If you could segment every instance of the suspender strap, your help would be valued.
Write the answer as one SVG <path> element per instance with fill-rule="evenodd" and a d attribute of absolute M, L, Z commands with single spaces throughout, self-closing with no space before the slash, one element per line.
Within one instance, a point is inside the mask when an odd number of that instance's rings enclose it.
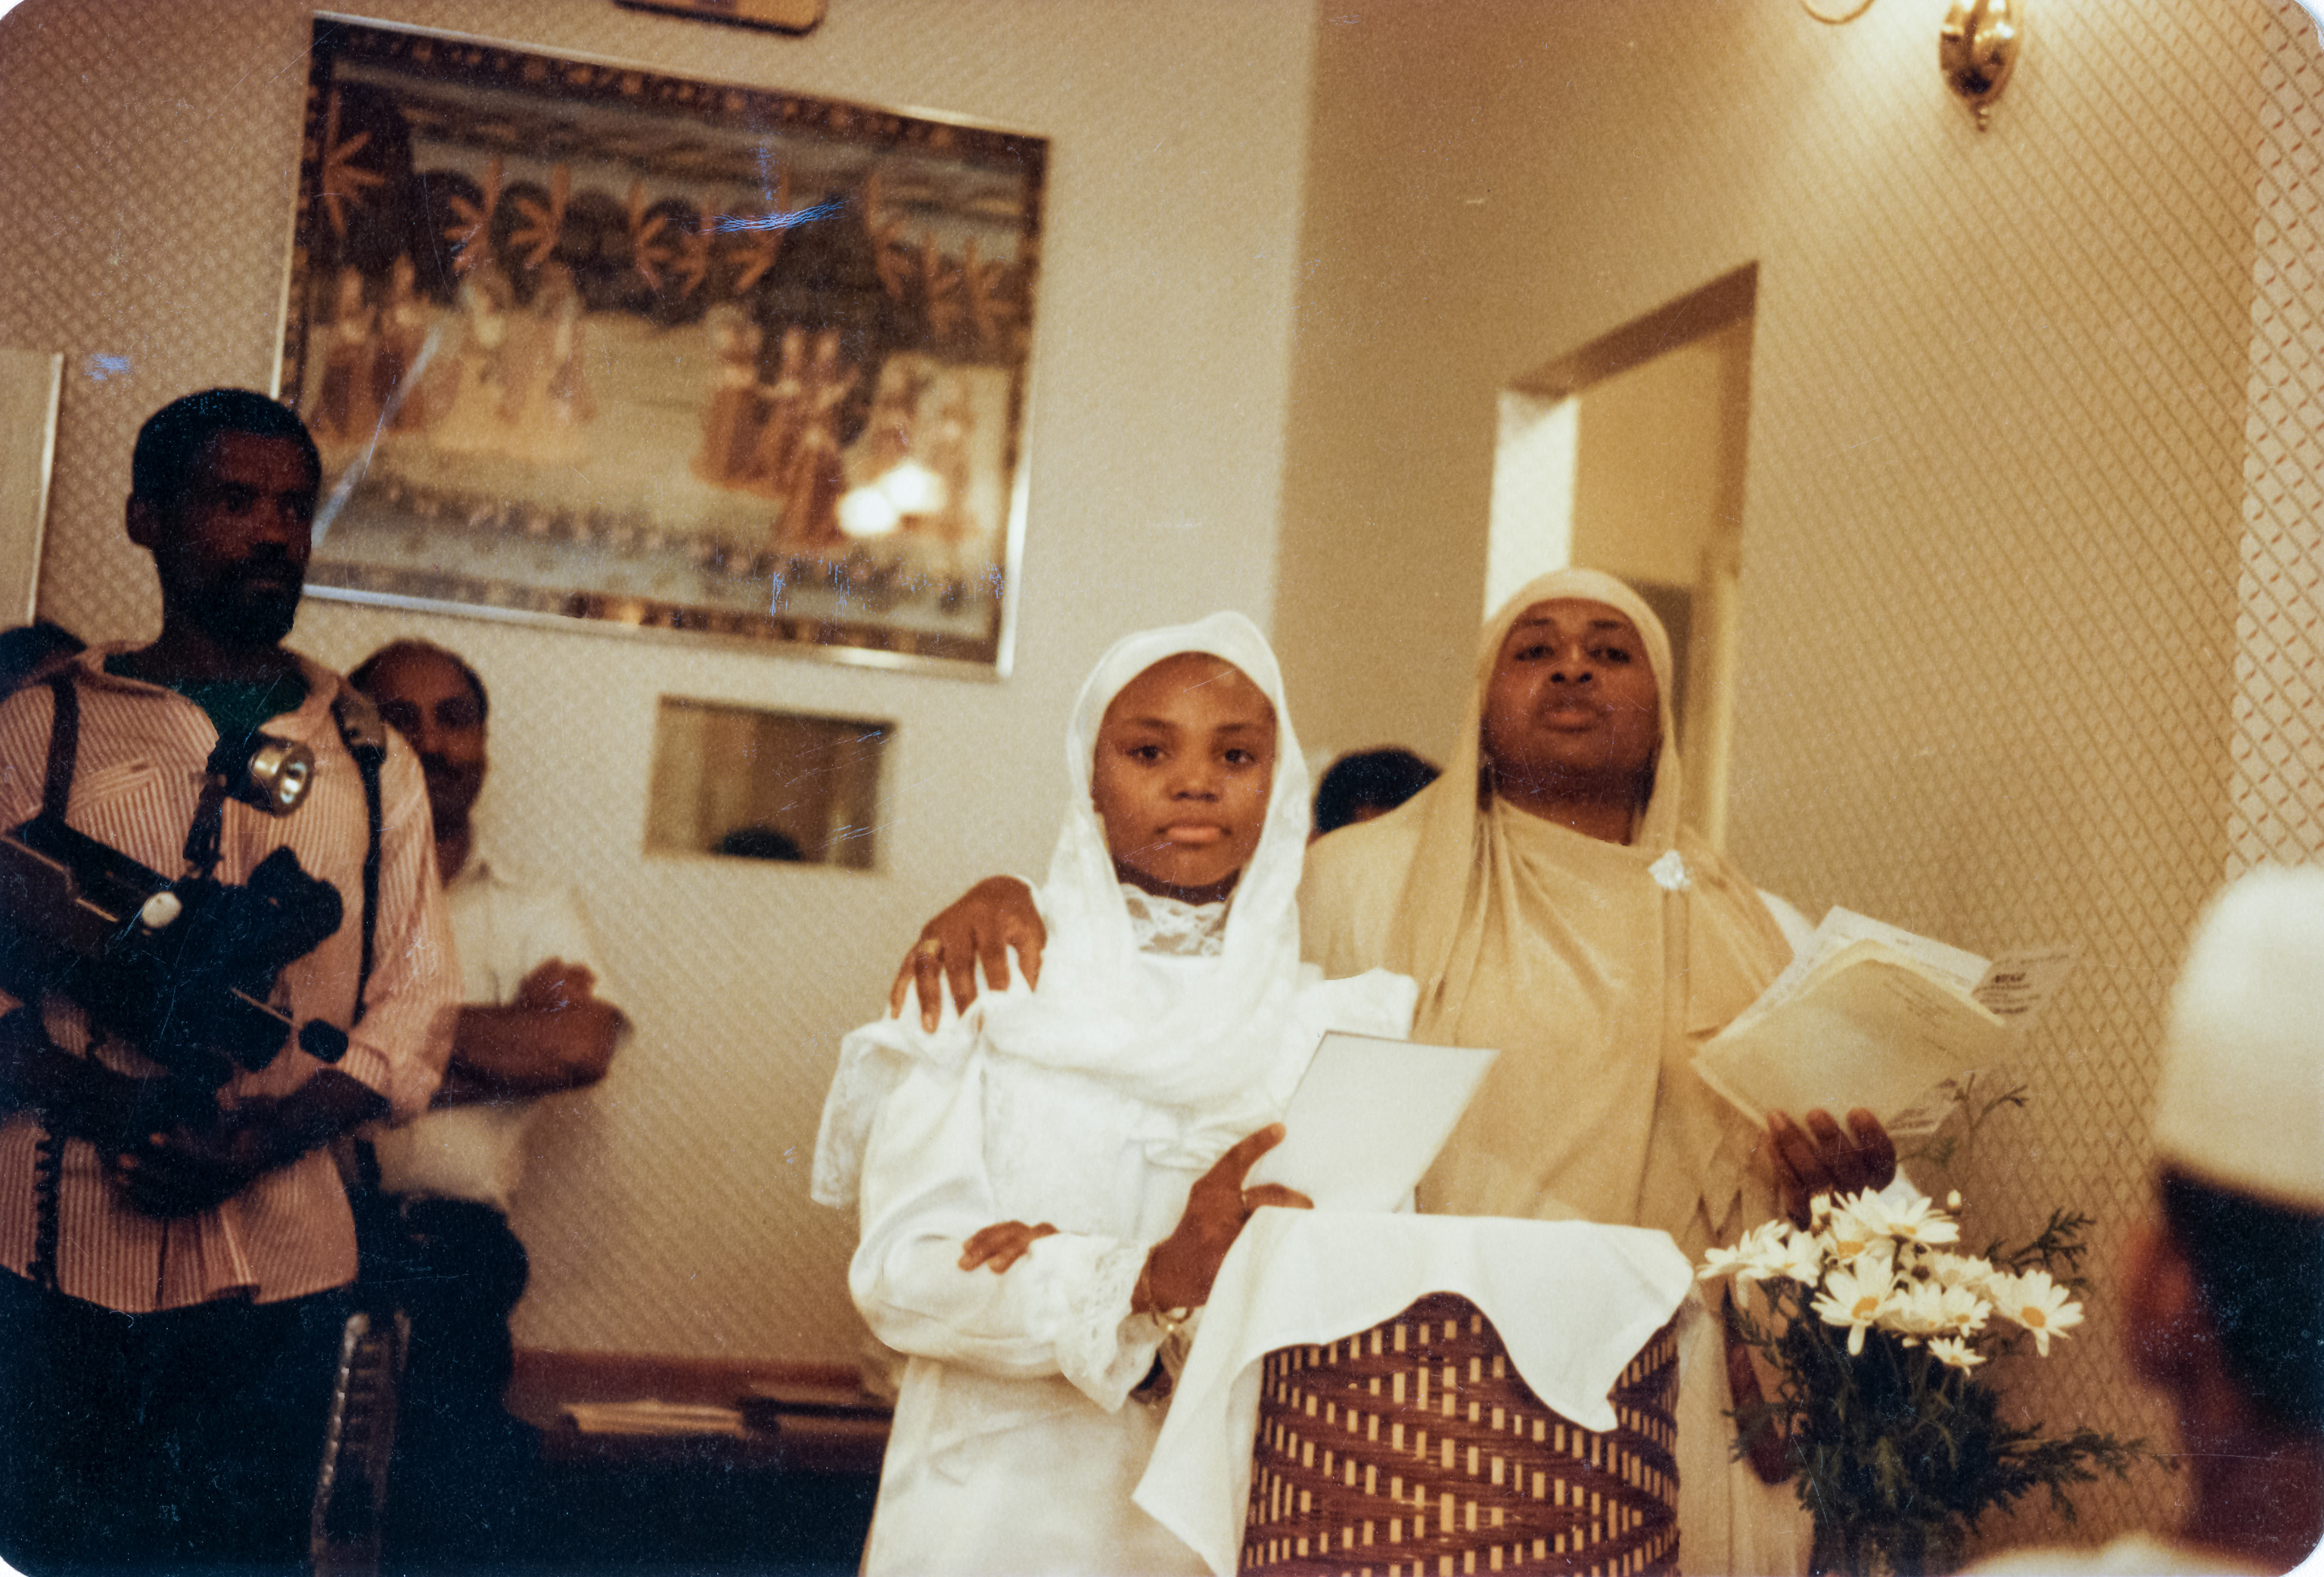
<path fill-rule="evenodd" d="M 51 1292 L 58 1290 L 57 1261 L 60 1230 L 61 1175 L 64 1137 L 45 1105 L 38 1112 L 32 1170 L 34 1191 L 34 1242 L 27 1274 L 36 1285 Z M 58 672 L 48 680 L 55 701 L 43 788 L 42 818 L 64 825 L 77 760 L 79 715 L 78 693 L 69 670 Z M 48 1040 L 35 1009 L 21 1006 L 6 1017 L 6 1038 L 13 1042 L 30 1038 L 45 1046 Z"/>
<path fill-rule="evenodd" d="M 354 1021 L 360 1022 L 367 1007 L 366 996 L 368 982 L 374 970 L 381 870 L 383 812 L 380 763 L 358 759 L 366 799 L 369 835 L 362 875 L 361 954 Z"/>
<path fill-rule="evenodd" d="M 77 690 L 69 672 L 60 673 L 48 682 L 56 700 L 43 788 L 42 816 L 59 823 L 64 822 L 76 765 L 79 716 Z"/>

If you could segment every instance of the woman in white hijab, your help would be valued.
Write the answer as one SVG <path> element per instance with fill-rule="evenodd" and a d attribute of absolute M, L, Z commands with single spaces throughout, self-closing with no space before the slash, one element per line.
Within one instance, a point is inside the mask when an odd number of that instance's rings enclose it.
<path fill-rule="evenodd" d="M 1325 1028 L 1402 1037 L 1411 1020 L 1412 982 L 1380 973 L 1332 983 L 1300 961 L 1296 896 L 1308 821 L 1306 770 L 1285 711 L 1278 669 L 1259 631 L 1239 614 L 1218 614 L 1197 624 L 1132 635 L 1108 652 L 1079 696 L 1066 742 L 1073 796 L 1038 903 L 1052 941 L 1038 992 L 1019 982 L 929 1029 L 915 1019 L 884 1018 L 848 1036 L 824 1117 L 813 1188 L 824 1204 L 859 1205 L 862 1240 L 850 1269 L 851 1293 L 878 1335 L 911 1355 L 883 1471 L 865 1571 L 879 1572 L 1203 1572 L 1202 1560 L 1130 1500 L 1160 1426 L 1157 1410 L 1130 1399 L 1170 1335 L 1199 1296 L 1163 1292 L 1162 1253 L 1198 1214 L 1189 1192 L 1228 1202 L 1207 1262 L 1213 1272 L 1249 1209 L 1276 1196 L 1239 1187 Z M 1093 757 L 1115 696 L 1157 665 L 1187 652 L 1220 658 L 1255 685 L 1272 712 L 1272 764 L 1261 831 L 1225 902 L 1190 905 L 1121 878 L 1139 873 L 1093 800 Z"/>

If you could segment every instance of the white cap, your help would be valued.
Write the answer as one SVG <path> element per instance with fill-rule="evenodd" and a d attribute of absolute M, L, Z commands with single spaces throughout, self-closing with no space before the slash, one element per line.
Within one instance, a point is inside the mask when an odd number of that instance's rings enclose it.
<path fill-rule="evenodd" d="M 2264 868 L 2237 881 L 2218 897 L 2200 924 L 2172 1002 L 2154 1124 L 2157 1157 L 2203 1182 L 2286 1208 L 2324 1213 L 2324 869 Z"/>

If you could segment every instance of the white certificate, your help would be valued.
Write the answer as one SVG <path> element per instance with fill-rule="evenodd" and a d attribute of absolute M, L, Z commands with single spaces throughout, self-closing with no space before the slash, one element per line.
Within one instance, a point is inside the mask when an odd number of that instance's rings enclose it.
<path fill-rule="evenodd" d="M 1397 1209 L 1440 1151 L 1497 1056 L 1495 1050 L 1430 1045 L 1334 1032 L 1325 1034 L 1286 1111 L 1286 1139 L 1255 1164 L 1246 1182 L 1281 1184 L 1306 1194 L 1321 1210 L 1390 1211 Z"/>

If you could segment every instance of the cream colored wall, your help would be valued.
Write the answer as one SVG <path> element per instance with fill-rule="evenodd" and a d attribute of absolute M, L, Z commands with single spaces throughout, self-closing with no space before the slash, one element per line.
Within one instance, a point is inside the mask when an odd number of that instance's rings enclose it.
<path fill-rule="evenodd" d="M 1118 7 L 1065 0 L 836 0 L 825 24 L 803 41 L 628 12 L 602 0 L 371 0 L 368 14 L 714 78 L 952 113 L 1047 134 L 1053 142 L 1032 376 L 1030 498 L 1015 675 L 999 685 L 841 668 L 753 652 L 309 603 L 293 642 L 343 665 L 392 634 L 414 631 L 466 652 L 492 686 L 494 770 L 484 812 L 497 840 L 527 868 L 579 889 L 637 1037 L 608 1081 L 547 1121 L 518 1218 L 536 1269 L 518 1333 L 534 1346 L 678 1354 L 845 1360 L 859 1339 L 842 1279 L 853 1222 L 806 1199 L 816 1117 L 840 1031 L 871 1015 L 920 918 L 982 872 L 1041 868 L 1063 791 L 1059 742 L 1069 696 L 1099 650 L 1122 631 L 1230 605 L 1268 619 L 1313 19 L 1303 5 L 1174 0 Z M 264 385 L 273 361 L 309 16 L 291 0 L 25 0 L 0 26 L 0 342 L 66 352 L 69 364 L 42 607 L 92 638 L 148 634 L 158 614 L 149 565 L 119 533 L 129 447 L 138 421 L 170 397 L 217 382 Z M 662 693 L 897 722 L 881 874 L 641 855 L 654 706 Z"/>
<path fill-rule="evenodd" d="M 1383 0 L 1322 7 L 1276 631 L 1303 728 L 1326 748 L 1393 737 L 1441 752 L 1471 659 L 1499 390 L 1518 375 L 1740 265 L 1758 263 L 1730 848 L 1755 878 L 1814 910 L 1838 900 L 1974 948 L 2074 939 L 2082 968 L 2026 1050 L 2032 1107 L 2002 1115 L 1965 1176 L 1975 1233 L 2027 1231 L 2052 1204 L 2095 1213 L 2098 1277 L 2144 1198 L 2146 1120 L 2164 993 L 2200 903 L 2227 866 L 2229 724 L 2263 59 L 2273 14 L 2256 0 L 2126 6 L 2064 0 L 2039 7 L 2015 79 L 1981 134 L 1936 73 L 1937 7 L 1882 3 L 1847 27 L 1821 26 L 1790 0 L 1690 6 Z M 2163 1423 L 2117 1366 L 2113 1298 L 2102 1292 L 2080 1338 L 2011 1382 L 2034 1415 L 2158 1434 Z M 2085 1491 L 2085 1537 L 2157 1515 L 2172 1480 Z"/>
<path fill-rule="evenodd" d="M 1747 319 L 1676 347 L 1645 363 L 1592 384 L 1580 393 L 1572 561 L 1634 578 L 1691 587 L 1701 575 L 1702 550 L 1713 535 L 1739 525 L 1726 513 L 1740 502 L 1729 494 L 1724 443 L 1731 437 L 1738 447 L 1748 427 L 1738 409 L 1747 379 L 1737 377 L 1738 363 L 1748 368 L 1751 327 Z"/>

